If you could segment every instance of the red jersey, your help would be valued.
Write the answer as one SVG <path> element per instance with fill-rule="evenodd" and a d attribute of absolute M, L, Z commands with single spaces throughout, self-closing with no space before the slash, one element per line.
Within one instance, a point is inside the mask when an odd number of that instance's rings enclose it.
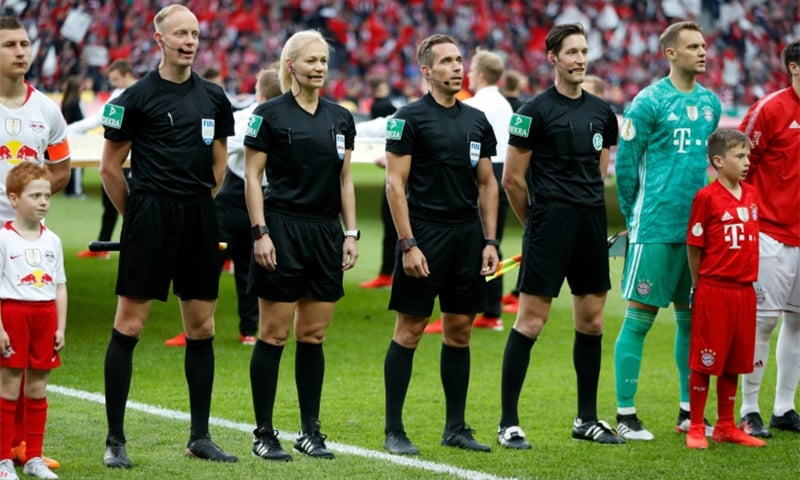
<path fill-rule="evenodd" d="M 688 225 L 687 244 L 702 249 L 699 270 L 699 277 L 741 283 L 755 282 L 758 276 L 759 244 L 758 240 L 760 215 L 758 207 L 759 197 L 754 186 L 741 182 L 741 197 L 738 199 L 717 180 L 697 192 L 694 199 Z"/>
<path fill-rule="evenodd" d="M 800 246 L 800 98 L 791 86 L 761 98 L 751 107 L 738 127 L 751 139 L 750 169 L 746 181 L 757 188 L 761 200 L 759 212 L 760 230 L 786 245 Z"/>

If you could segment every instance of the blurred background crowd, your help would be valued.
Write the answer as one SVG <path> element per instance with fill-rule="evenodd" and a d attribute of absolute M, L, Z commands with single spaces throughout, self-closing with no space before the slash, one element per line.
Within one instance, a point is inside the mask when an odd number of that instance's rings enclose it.
<path fill-rule="evenodd" d="M 701 23 L 708 46 L 709 68 L 699 81 L 719 94 L 730 114 L 736 115 L 736 106 L 747 106 L 764 94 L 786 85 L 788 80 L 778 54 L 788 41 L 800 37 L 800 3 L 796 0 L 618 0 L 241 0 L 182 1 L 199 16 L 202 42 L 195 65 L 198 73 L 211 66 L 222 73 L 226 90 L 232 95 L 253 92 L 256 72 L 277 59 L 284 41 L 297 30 L 312 28 L 322 30 L 334 48 L 325 95 L 362 111 L 371 94 L 367 80 L 375 76 L 387 78 L 395 99 L 417 96 L 421 85 L 414 49 L 420 40 L 432 33 L 448 33 L 457 38 L 469 58 L 476 48 L 499 50 L 507 56 L 507 67 L 523 73 L 528 78 L 526 97 L 546 87 L 552 78 L 544 47 L 545 34 L 554 24 L 579 21 L 588 27 L 590 44 L 589 72 L 605 79 L 607 100 L 621 108 L 638 90 L 665 75 L 669 69 L 659 50 L 658 37 L 669 23 L 687 18 Z M 96 92 L 109 91 L 104 68 L 115 59 L 129 59 L 139 76 L 156 67 L 160 57 L 153 36 L 152 16 L 171 1 L 159 0 L 2 0 L 2 11 L 20 16 L 34 40 L 34 62 L 27 80 L 42 91 L 61 91 L 65 79 L 76 74 L 88 80 L 87 87 Z"/>

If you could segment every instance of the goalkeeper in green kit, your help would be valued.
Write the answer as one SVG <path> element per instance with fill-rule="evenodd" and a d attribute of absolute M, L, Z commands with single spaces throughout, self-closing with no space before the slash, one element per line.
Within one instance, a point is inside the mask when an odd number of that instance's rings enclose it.
<path fill-rule="evenodd" d="M 679 375 L 680 408 L 676 430 L 686 432 L 689 424 L 689 375 L 688 356 L 691 318 L 690 307 L 691 280 L 686 253 L 686 236 L 688 220 L 694 194 L 707 183 L 707 137 L 718 128 L 721 106 L 718 97 L 695 81 L 696 76 L 706 70 L 706 45 L 699 27 L 695 22 L 679 22 L 669 26 L 660 37 L 661 49 L 670 65 L 669 75 L 640 91 L 623 115 L 616 166 L 619 205 L 629 230 L 629 244 L 622 281 L 622 297 L 628 301 L 623 325 L 616 341 L 614 357 L 617 405 L 617 432 L 627 440 L 653 440 L 653 434 L 644 428 L 637 414 L 634 399 L 638 384 L 644 341 L 659 309 L 674 304 L 676 322 L 675 355 Z"/>

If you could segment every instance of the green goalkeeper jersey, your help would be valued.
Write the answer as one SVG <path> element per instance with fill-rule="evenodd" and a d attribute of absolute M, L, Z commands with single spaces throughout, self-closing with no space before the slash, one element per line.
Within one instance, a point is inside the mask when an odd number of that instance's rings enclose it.
<path fill-rule="evenodd" d="M 620 209 L 626 220 L 630 241 L 638 243 L 685 243 L 688 219 L 694 194 L 707 183 L 707 138 L 719 125 L 721 102 L 714 93 L 698 84 L 691 93 L 679 91 L 668 78 L 664 78 L 640 91 L 624 113 L 616 162 L 617 191 Z"/>

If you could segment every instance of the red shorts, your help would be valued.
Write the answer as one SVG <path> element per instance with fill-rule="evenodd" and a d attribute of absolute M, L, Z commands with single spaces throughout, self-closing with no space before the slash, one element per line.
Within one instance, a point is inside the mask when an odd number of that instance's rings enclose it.
<path fill-rule="evenodd" d="M 10 368 L 23 369 L 50 370 L 61 365 L 59 354 L 54 349 L 55 333 L 57 326 L 57 310 L 55 301 L 31 301 L 3 300 L 0 304 L 0 313 L 2 317 L 3 325 L 9 337 L 12 354 L 5 358 L 0 358 L 0 366 Z"/>
<path fill-rule="evenodd" d="M 750 284 L 742 284 L 705 279 L 700 279 L 694 294 L 689 357 L 689 365 L 692 370 L 709 375 L 750 373 L 753 369 L 756 327 L 756 297 L 754 287 Z"/>

